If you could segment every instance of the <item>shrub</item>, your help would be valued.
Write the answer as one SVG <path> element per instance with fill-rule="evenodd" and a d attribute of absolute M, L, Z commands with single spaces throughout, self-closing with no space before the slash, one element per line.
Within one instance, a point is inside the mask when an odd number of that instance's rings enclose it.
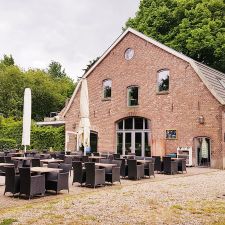
<path fill-rule="evenodd" d="M 5 138 L 0 138 L 0 149 L 11 149 L 16 148 L 16 140 L 15 139 Z"/>

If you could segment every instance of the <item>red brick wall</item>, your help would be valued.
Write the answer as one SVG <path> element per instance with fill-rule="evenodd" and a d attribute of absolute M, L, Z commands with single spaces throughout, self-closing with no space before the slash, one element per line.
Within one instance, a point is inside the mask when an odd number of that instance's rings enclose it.
<path fill-rule="evenodd" d="M 178 134 L 178 140 L 166 140 L 166 153 L 172 152 L 176 152 L 177 146 L 193 146 L 193 157 L 195 160 L 195 152 L 193 144 L 193 138 L 199 136 L 206 136 L 212 139 L 212 167 L 222 167 L 222 156 L 223 158 L 221 139 L 222 135 L 222 119 L 221 115 L 222 111 L 220 103 L 216 100 L 208 90 L 190 65 L 186 62 L 147 42 L 131 33 L 129 33 L 124 38 L 91 73 L 87 78 L 89 91 L 90 107 L 90 117 L 92 129 L 98 132 L 98 151 L 116 151 L 116 146 L 115 123 L 120 119 L 132 115 L 144 117 L 151 121 L 152 140 L 160 140 L 165 139 L 165 129 L 176 129 Z M 71 107 L 67 113 L 65 118 L 66 124 L 66 130 L 74 131 L 79 124 L 79 91 Z M 168 94 L 164 95 L 160 95 L 156 93 L 157 85 L 157 71 L 166 68 L 170 70 L 170 89 Z M 139 85 L 139 107 L 127 107 L 127 87 L 131 85 Z M 108 78 L 112 79 L 112 96 L 111 101 L 102 101 L 102 81 Z M 129 61 L 124 59 L 124 51 L 129 47 L 133 48 L 135 52 L 134 58 Z M 205 119 L 205 124 L 198 124 L 197 119 L 202 114 Z M 69 143 L 69 147 L 75 144 Z"/>

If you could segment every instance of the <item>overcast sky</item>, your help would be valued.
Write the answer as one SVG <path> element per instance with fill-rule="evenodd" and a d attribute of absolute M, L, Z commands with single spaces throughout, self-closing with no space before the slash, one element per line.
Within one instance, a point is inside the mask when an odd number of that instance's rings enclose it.
<path fill-rule="evenodd" d="M 5 54 L 12 54 L 15 60 L 16 64 L 25 69 L 30 68 L 46 68 L 52 60 L 60 62 L 65 68 L 67 73 L 74 79 L 83 74 L 83 70 L 90 60 L 94 59 L 102 54 L 115 40 L 122 33 L 122 28 L 129 17 L 133 17 L 138 8 L 139 0 L 0 0 L 0 59 Z"/>

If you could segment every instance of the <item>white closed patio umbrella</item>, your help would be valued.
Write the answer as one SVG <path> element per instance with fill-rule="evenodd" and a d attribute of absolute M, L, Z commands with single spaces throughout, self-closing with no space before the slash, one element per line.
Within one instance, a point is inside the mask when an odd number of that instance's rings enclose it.
<path fill-rule="evenodd" d="M 80 120 L 78 133 L 79 137 L 79 145 L 83 144 L 84 148 L 84 155 L 86 155 L 86 150 L 89 146 L 90 148 L 90 129 L 89 110 L 89 103 L 88 90 L 87 81 L 86 79 L 82 79 L 81 89 L 80 98 Z"/>
<path fill-rule="evenodd" d="M 30 139 L 31 121 L 31 90 L 30 88 L 26 88 L 24 92 L 24 97 L 23 114 L 23 126 L 22 141 L 22 145 L 24 145 L 24 150 L 26 153 L 26 147 L 30 145 Z"/>

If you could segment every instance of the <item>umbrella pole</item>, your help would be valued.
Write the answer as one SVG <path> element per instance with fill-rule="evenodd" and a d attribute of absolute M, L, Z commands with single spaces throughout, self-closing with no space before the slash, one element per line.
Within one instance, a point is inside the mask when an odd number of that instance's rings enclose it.
<path fill-rule="evenodd" d="M 24 145 L 24 152 L 26 152 L 26 145 Z"/>

